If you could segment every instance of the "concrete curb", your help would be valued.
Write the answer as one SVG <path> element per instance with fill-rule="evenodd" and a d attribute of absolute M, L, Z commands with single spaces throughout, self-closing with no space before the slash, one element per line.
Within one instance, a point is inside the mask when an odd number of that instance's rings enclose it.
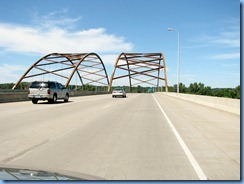
<path fill-rule="evenodd" d="M 217 109 L 240 115 L 240 99 L 234 99 L 221 97 L 217 97 L 200 95 L 185 94 L 179 93 L 180 94 L 176 93 L 167 92 L 169 93 L 163 92 L 163 96 L 164 95 L 170 96 L 185 100 L 189 101 L 203 105 L 210 107 L 217 108 Z"/>

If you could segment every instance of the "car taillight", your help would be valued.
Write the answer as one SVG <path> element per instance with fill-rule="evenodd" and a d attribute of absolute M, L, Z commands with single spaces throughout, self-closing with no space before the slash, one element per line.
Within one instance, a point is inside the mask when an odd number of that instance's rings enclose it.
<path fill-rule="evenodd" d="M 28 88 L 28 94 L 30 94 L 30 90 Z"/>
<path fill-rule="evenodd" d="M 47 93 L 50 94 L 50 90 L 47 90 Z"/>

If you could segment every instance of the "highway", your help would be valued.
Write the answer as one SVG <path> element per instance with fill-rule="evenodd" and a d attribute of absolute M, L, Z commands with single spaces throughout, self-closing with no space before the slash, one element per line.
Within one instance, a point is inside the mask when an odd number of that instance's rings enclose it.
<path fill-rule="evenodd" d="M 100 95 L 76 97 L 72 97 L 68 103 L 61 101 L 55 104 L 50 104 L 43 102 L 34 105 L 30 101 L 0 104 L 0 164 L 24 166 L 32 166 L 38 168 L 50 169 L 54 168 L 88 174 L 110 180 L 230 180 L 240 180 L 240 117 L 241 116 L 168 96 L 161 93 L 145 94 L 132 94 L 128 93 L 126 98 L 113 98 L 109 95 Z"/>

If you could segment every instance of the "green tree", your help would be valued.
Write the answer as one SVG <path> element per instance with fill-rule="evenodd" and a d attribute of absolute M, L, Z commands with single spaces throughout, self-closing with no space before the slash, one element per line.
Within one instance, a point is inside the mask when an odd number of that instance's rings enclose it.
<path fill-rule="evenodd" d="M 141 86 L 139 84 L 137 87 L 137 93 L 141 93 L 143 90 Z"/>
<path fill-rule="evenodd" d="M 180 93 L 187 93 L 188 92 L 188 88 L 182 83 L 180 83 L 179 88 Z"/>
<path fill-rule="evenodd" d="M 240 85 L 239 85 L 234 89 L 236 93 L 236 97 L 234 98 L 240 99 Z"/>
<path fill-rule="evenodd" d="M 198 94 L 199 89 L 200 89 L 197 83 L 196 82 L 192 84 L 193 83 L 191 83 L 188 89 L 189 93 L 192 94 Z"/>
<path fill-rule="evenodd" d="M 207 86 L 208 87 L 205 87 L 204 91 L 204 95 L 212 96 L 213 94 L 212 95 L 212 91 L 211 87 Z"/>

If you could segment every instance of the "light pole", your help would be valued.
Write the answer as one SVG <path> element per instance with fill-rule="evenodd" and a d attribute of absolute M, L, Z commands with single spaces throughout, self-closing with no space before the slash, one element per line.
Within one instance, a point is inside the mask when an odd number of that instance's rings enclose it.
<path fill-rule="evenodd" d="M 180 32 L 172 28 L 167 28 L 168 31 L 176 31 L 178 34 L 178 66 L 177 81 L 177 92 L 178 94 L 180 92 L 179 88 L 180 80 Z"/>

